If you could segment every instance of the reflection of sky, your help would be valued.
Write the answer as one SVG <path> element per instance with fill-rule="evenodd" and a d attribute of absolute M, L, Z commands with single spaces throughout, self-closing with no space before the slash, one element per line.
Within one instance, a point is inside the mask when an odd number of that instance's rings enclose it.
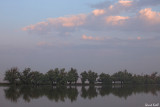
<path fill-rule="evenodd" d="M 102 72 L 111 73 L 111 74 L 120 70 L 126 69 L 130 72 L 139 74 L 144 73 L 150 74 L 152 72 L 159 71 L 160 67 L 158 64 L 160 63 L 160 39 L 159 35 L 160 31 L 160 14 L 159 9 L 160 1 L 158 0 L 142 0 L 138 1 L 132 0 L 131 5 L 121 0 L 122 2 L 115 0 L 110 0 L 110 2 L 103 0 L 100 1 L 94 0 L 77 1 L 73 0 L 67 1 L 63 0 L 57 1 L 46 0 L 32 1 L 34 0 L 20 1 L 6 1 L 2 0 L 0 6 L 0 11 L 1 15 L 0 24 L 0 72 L 3 72 L 11 67 L 16 66 L 22 70 L 26 67 L 30 67 L 34 70 L 38 70 L 42 72 L 47 72 L 48 69 L 59 67 L 68 69 L 71 67 L 77 68 L 79 72 L 91 69 L 96 72 L 100 73 Z M 109 8 L 112 4 L 113 8 Z M 44 23 L 39 24 L 40 22 Z"/>

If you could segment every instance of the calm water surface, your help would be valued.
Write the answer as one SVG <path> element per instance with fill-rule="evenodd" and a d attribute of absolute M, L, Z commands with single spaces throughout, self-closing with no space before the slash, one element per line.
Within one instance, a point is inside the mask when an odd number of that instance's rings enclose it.
<path fill-rule="evenodd" d="M 160 104 L 160 85 L 153 85 L 133 86 L 121 86 L 115 85 L 117 86 L 97 86 L 93 87 L 93 86 L 88 87 L 90 86 L 80 87 L 82 86 L 74 87 L 76 86 L 68 87 L 52 87 L 48 86 L 34 87 L 25 86 L 17 87 L 6 87 L 0 86 L 0 107 L 145 107 L 145 104 Z"/>

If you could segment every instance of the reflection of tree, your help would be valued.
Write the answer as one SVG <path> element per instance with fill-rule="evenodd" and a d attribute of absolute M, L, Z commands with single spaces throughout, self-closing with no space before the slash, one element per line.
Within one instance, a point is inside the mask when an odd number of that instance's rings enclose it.
<path fill-rule="evenodd" d="M 81 97 L 85 99 L 86 99 L 88 95 L 87 92 L 86 88 L 83 86 L 82 85 L 81 92 Z"/>
<path fill-rule="evenodd" d="M 157 95 L 157 91 L 160 91 L 160 86 L 158 85 L 142 85 L 144 86 L 138 85 L 140 86 L 135 86 L 131 87 L 135 90 L 132 91 L 135 93 L 143 93 L 141 92 L 146 93 L 151 93 L 153 95 Z M 142 92 L 142 90 L 143 90 L 143 91 Z"/>
<path fill-rule="evenodd" d="M 98 87 L 99 93 L 102 97 L 110 94 L 112 90 L 112 87 L 110 86 L 101 86 L 103 87 L 99 88 Z"/>
<path fill-rule="evenodd" d="M 95 87 L 94 86 L 90 86 L 88 90 L 88 98 L 91 99 L 95 97 L 97 97 L 98 94 Z"/>
<path fill-rule="evenodd" d="M 20 94 L 23 95 L 23 99 L 28 102 L 30 102 L 30 95 L 31 97 L 30 93 L 31 95 L 30 91 L 31 93 L 31 87 L 21 87 L 20 90 Z"/>
<path fill-rule="evenodd" d="M 96 87 L 92 86 L 88 86 L 90 87 L 87 89 L 84 87 L 82 87 L 81 92 L 82 90 L 81 97 L 86 98 L 93 99 L 91 98 L 97 97 L 98 93 L 96 90 Z"/>
<path fill-rule="evenodd" d="M 36 87 L 26 86 L 16 87 L 12 86 L 4 90 L 5 94 L 5 97 L 9 100 L 13 102 L 17 102 L 17 101 L 20 97 L 27 102 L 29 102 L 33 99 L 37 99 L 43 96 L 46 96 L 49 100 L 57 102 L 60 101 L 64 102 L 68 98 L 71 102 L 76 101 L 79 93 L 76 87 L 56 87 L 46 86 Z M 131 86 L 116 87 L 118 86 L 112 87 L 114 86 L 105 86 L 99 87 L 91 86 L 87 87 L 89 88 L 82 86 L 80 96 L 85 99 L 87 98 L 91 100 L 93 98 L 97 97 L 98 95 L 102 96 L 106 96 L 110 94 L 112 94 L 120 98 L 124 98 L 127 99 L 127 97 L 137 93 L 150 93 L 154 95 L 157 95 L 157 92 L 160 91 L 160 86 L 158 85 L 145 85 L 133 86 L 129 85 Z"/>
<path fill-rule="evenodd" d="M 67 100 L 67 98 L 71 100 L 71 102 L 75 101 L 76 100 L 78 95 L 78 91 L 76 87 L 72 88 L 73 87 L 66 88 L 68 87 L 54 87 L 48 86 L 42 87 L 44 86 L 40 87 L 36 87 L 26 86 L 22 86 L 20 87 L 9 87 L 9 88 L 4 90 L 7 100 L 8 99 L 14 102 L 17 102 L 18 98 L 22 97 L 26 102 L 30 102 L 32 98 L 33 99 L 37 99 L 43 96 L 45 96 L 50 100 L 57 101 L 55 102 L 61 101 L 65 101 L 66 98 Z"/>
<path fill-rule="evenodd" d="M 40 87 L 36 87 L 26 86 L 22 86 L 24 87 L 19 87 L 20 91 L 20 95 L 22 96 L 25 101 L 30 102 L 31 98 L 34 99 L 36 99 L 42 96 L 43 96 L 44 88 Z"/>
<path fill-rule="evenodd" d="M 11 88 L 5 89 L 4 88 L 5 96 L 5 97 L 13 102 L 17 102 L 17 101 L 20 96 L 19 90 L 15 87 L 13 86 L 9 87 Z"/>
<path fill-rule="evenodd" d="M 72 102 L 76 100 L 78 96 L 78 91 L 76 87 L 75 88 L 71 88 L 71 87 L 67 89 L 67 95 L 68 97 L 71 101 Z"/>
<path fill-rule="evenodd" d="M 64 87 L 52 87 L 51 89 L 51 87 L 45 90 L 45 97 L 46 95 L 48 99 L 56 101 L 56 102 L 61 101 L 65 101 L 65 99 L 69 98 L 71 101 L 72 102 L 76 100 L 78 95 L 78 91 L 76 87 L 75 88 L 69 87 L 70 88 Z"/>
<path fill-rule="evenodd" d="M 124 87 L 126 86 L 119 88 L 113 88 L 112 90 L 112 94 L 114 94 L 116 96 L 121 97 L 119 98 L 125 97 L 123 98 L 127 99 L 127 97 L 132 95 L 133 91 L 133 89 L 129 87 Z"/>
<path fill-rule="evenodd" d="M 65 87 L 51 87 L 45 90 L 45 95 L 46 95 L 48 99 L 53 100 L 57 102 L 60 100 L 61 101 L 65 101 L 67 90 L 67 88 Z"/>
<path fill-rule="evenodd" d="M 158 85 L 134 85 L 136 86 L 132 85 L 134 86 L 129 85 L 125 85 L 122 87 L 116 88 L 112 88 L 111 92 L 109 93 L 113 93 L 112 94 L 121 98 L 123 98 L 128 99 L 126 98 L 132 95 L 132 94 L 141 93 L 147 93 L 145 94 L 151 93 L 153 95 L 157 95 L 157 91 L 160 91 L 160 86 Z"/>

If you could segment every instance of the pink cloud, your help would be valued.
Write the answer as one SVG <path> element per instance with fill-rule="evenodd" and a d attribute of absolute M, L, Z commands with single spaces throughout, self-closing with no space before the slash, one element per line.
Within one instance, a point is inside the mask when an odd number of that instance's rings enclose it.
<path fill-rule="evenodd" d="M 151 11 L 153 10 L 150 8 L 146 8 L 144 9 L 143 9 L 139 11 L 140 17 L 142 20 L 145 20 L 151 24 L 153 24 L 160 23 L 160 12 Z"/>
<path fill-rule="evenodd" d="M 131 6 L 133 1 L 127 0 L 119 0 L 119 2 L 117 2 L 124 6 Z"/>
<path fill-rule="evenodd" d="M 86 15 L 82 14 L 78 15 L 75 15 L 67 17 L 52 18 L 46 19 L 48 20 L 44 22 L 40 22 L 36 24 L 27 26 L 21 29 L 24 31 L 36 31 L 34 30 L 39 31 L 43 31 L 45 28 L 45 30 L 48 29 L 48 31 L 50 27 L 54 26 L 55 29 L 62 28 L 68 28 L 80 26 L 84 24 L 85 23 Z"/>
<path fill-rule="evenodd" d="M 82 35 L 82 39 L 87 40 L 93 40 L 93 37 L 91 36 Z"/>
<path fill-rule="evenodd" d="M 83 25 L 85 23 L 86 15 L 82 14 L 78 15 L 74 15 L 69 17 L 65 17 L 53 18 L 47 19 L 50 21 L 48 22 L 54 23 L 58 23 L 62 25 L 64 27 L 71 27 Z"/>
<path fill-rule="evenodd" d="M 115 6 L 111 5 L 109 7 L 110 10 L 114 8 L 113 7 Z"/>
<path fill-rule="evenodd" d="M 106 18 L 106 22 L 107 24 L 118 25 L 122 25 L 125 21 L 125 20 L 129 19 L 129 17 L 119 16 L 109 16 Z"/>
<path fill-rule="evenodd" d="M 41 22 L 31 25 L 22 28 L 23 31 L 27 31 L 31 33 L 55 35 L 71 35 L 80 33 L 87 30 L 93 32 L 99 31 L 103 31 L 107 33 L 112 30 L 112 31 L 116 30 L 124 32 L 129 31 L 127 32 L 136 31 L 158 31 L 160 22 L 160 13 L 158 12 L 152 11 L 152 9 L 150 8 L 143 9 L 139 11 L 138 9 L 137 7 L 135 11 L 132 11 L 133 7 L 136 7 L 140 1 L 122 0 L 116 0 L 119 2 L 111 2 L 114 4 L 110 4 L 106 6 L 108 7 L 96 9 L 91 12 L 87 14 L 82 14 L 67 16 L 68 17 L 49 18 L 45 21 Z M 94 40 L 100 40 L 101 38 L 83 35 L 82 37 L 83 39 Z M 126 14 L 129 13 L 129 14 L 127 14 L 132 16 L 121 16 L 122 14 Z M 138 10 L 138 14 L 137 15 L 137 10 Z M 132 13 L 130 14 L 131 11 Z"/>
<path fill-rule="evenodd" d="M 91 12 L 96 16 L 102 15 L 106 12 L 105 11 L 104 9 L 96 9 Z"/>
<path fill-rule="evenodd" d="M 26 31 L 30 29 L 30 30 L 34 30 L 35 29 L 35 25 L 29 25 L 31 26 L 27 26 L 21 29 L 24 31 Z"/>
<path fill-rule="evenodd" d="M 137 38 L 137 40 L 141 40 L 142 39 L 139 35 Z"/>
<path fill-rule="evenodd" d="M 141 40 L 142 40 L 142 37 L 141 36 L 133 37 L 135 36 L 131 37 L 132 36 L 128 37 L 128 40 L 132 41 Z"/>
<path fill-rule="evenodd" d="M 82 34 L 82 39 L 85 40 L 95 40 L 99 41 L 103 40 L 110 39 L 110 37 L 98 37 L 88 36 L 84 34 L 83 36 Z"/>
<path fill-rule="evenodd" d="M 30 25 L 23 28 L 21 29 L 24 31 L 29 31 L 27 30 L 33 31 L 31 30 L 36 30 L 40 31 L 44 29 L 42 28 L 48 26 L 49 23 L 47 22 L 40 22 L 34 25 Z"/>

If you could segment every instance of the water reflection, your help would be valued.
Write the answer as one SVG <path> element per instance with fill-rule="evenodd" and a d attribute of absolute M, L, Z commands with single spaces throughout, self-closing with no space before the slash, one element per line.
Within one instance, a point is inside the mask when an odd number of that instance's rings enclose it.
<path fill-rule="evenodd" d="M 95 97 L 97 97 L 98 93 L 96 89 L 96 87 L 92 86 L 91 86 L 87 89 L 86 87 L 82 87 L 81 90 L 81 97 L 85 99 L 87 99 L 85 98 L 91 99 Z"/>
<path fill-rule="evenodd" d="M 93 86 L 83 87 L 54 87 L 46 86 L 36 87 L 26 86 L 16 87 L 12 86 L 7 88 L 8 89 L 4 89 L 6 99 L 7 99 L 13 102 L 16 102 L 21 98 L 27 102 L 29 102 L 33 99 L 37 99 L 44 96 L 48 98 L 49 100 L 57 102 L 61 101 L 63 102 L 67 99 L 69 99 L 71 102 L 76 101 L 78 96 L 79 96 L 85 99 L 90 99 L 97 97 L 98 95 L 104 97 L 102 96 L 107 96 L 111 94 L 120 98 L 124 98 L 126 99 L 133 94 L 146 93 L 150 93 L 153 95 L 157 95 L 157 92 L 160 91 L 160 86 L 156 85 L 145 85 L 143 86 L 105 86 L 97 87 Z"/>

